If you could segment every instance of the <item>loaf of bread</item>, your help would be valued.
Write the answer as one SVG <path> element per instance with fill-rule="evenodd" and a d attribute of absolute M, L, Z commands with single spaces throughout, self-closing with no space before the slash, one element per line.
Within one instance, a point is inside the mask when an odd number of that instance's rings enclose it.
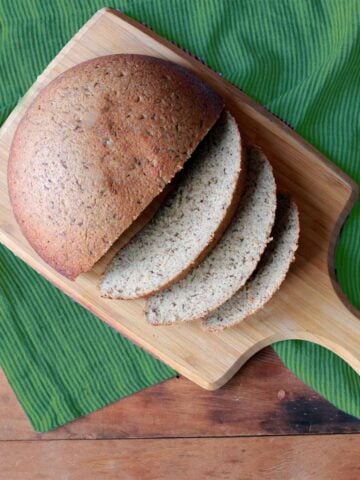
<path fill-rule="evenodd" d="M 59 272 L 71 278 L 89 270 L 148 205 L 180 169 L 218 118 L 223 108 L 222 99 L 197 77 L 178 65 L 152 57 L 133 55 L 114 55 L 94 59 L 78 65 L 62 74 L 48 85 L 34 101 L 20 123 L 13 140 L 8 167 L 8 182 L 10 198 L 16 218 L 26 238 L 41 257 Z"/>
<path fill-rule="evenodd" d="M 226 111 L 198 148 L 181 173 L 178 187 L 168 198 L 152 220 L 125 248 L 121 249 L 108 268 L 100 284 L 100 291 L 103 296 L 113 298 L 132 299 L 151 295 L 163 289 L 186 275 L 189 270 L 198 264 L 217 242 L 232 218 L 240 199 L 244 176 L 244 163 L 240 136 L 236 120 Z"/>
<path fill-rule="evenodd" d="M 299 232 L 299 219 L 297 205 L 285 194 L 278 194 L 275 222 L 272 232 L 272 240 L 268 245 L 255 272 L 246 284 L 226 302 L 212 313 L 202 324 L 206 331 L 219 331 L 234 326 L 263 307 L 277 291 L 284 279 L 294 258 L 298 244 Z"/>
<path fill-rule="evenodd" d="M 271 240 L 270 233 L 275 220 L 276 198 L 276 187 L 272 169 L 266 157 L 259 149 L 249 149 L 247 153 L 247 173 L 244 191 L 240 204 L 230 225 L 219 242 L 203 262 L 183 279 L 169 288 L 149 298 L 146 305 L 145 314 L 148 322 L 154 325 L 164 325 L 196 320 L 204 318 L 234 295 L 237 290 L 242 287 L 254 271 L 267 244 Z"/>

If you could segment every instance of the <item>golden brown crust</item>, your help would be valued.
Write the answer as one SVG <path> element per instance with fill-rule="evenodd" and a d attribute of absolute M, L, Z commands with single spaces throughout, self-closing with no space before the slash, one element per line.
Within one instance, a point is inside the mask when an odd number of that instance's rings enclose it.
<path fill-rule="evenodd" d="M 110 247 L 175 175 L 220 115 L 223 106 L 220 97 L 190 72 L 172 63 L 150 57 L 135 55 L 112 55 L 91 60 L 76 66 L 60 75 L 39 94 L 20 123 L 13 140 L 8 167 L 8 182 L 10 198 L 16 218 L 25 236 L 40 256 L 56 270 L 70 278 L 88 270 Z"/>

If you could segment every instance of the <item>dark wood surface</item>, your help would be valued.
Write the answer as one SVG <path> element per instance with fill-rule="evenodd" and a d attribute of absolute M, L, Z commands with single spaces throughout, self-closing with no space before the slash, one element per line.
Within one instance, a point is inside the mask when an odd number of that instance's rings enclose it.
<path fill-rule="evenodd" d="M 172 478 L 239 478 L 244 479 L 281 477 L 286 479 L 331 478 L 344 480 L 360 478 L 360 421 L 340 411 L 310 389 L 286 369 L 270 347 L 253 357 L 226 386 L 215 392 L 205 391 L 183 378 L 175 378 L 137 393 L 46 434 L 39 434 L 33 431 L 2 372 L 0 376 L 0 479 L 55 478 L 79 479 L 86 474 L 86 479 L 111 478 Z"/>

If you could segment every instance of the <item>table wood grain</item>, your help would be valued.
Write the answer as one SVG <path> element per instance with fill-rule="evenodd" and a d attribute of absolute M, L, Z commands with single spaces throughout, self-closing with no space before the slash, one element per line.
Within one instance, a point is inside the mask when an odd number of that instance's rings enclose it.
<path fill-rule="evenodd" d="M 85 480 L 132 479 L 150 480 L 235 479 L 273 480 L 278 478 L 293 480 L 315 479 L 320 480 L 355 480 L 360 478 L 360 466 L 354 462 L 354 454 L 360 450 L 360 437 L 348 434 L 320 437 L 309 436 L 287 437 L 237 437 L 218 440 L 213 438 L 193 439 L 180 439 L 98 440 L 84 440 L 41 442 L 31 441 L 21 442 L 6 442 L 1 445 L 0 467 L 2 478 L 9 480 L 57 479 Z M 34 476 L 36 466 L 39 476 Z"/>
<path fill-rule="evenodd" d="M 266 348 L 251 359 L 225 387 L 215 392 L 206 391 L 184 378 L 175 378 L 141 391 L 51 432 L 40 434 L 33 431 L 3 373 L 0 376 L 0 479 L 115 479 L 190 479 L 195 478 L 258 479 L 319 479 L 354 480 L 360 478 L 360 421 L 342 412 L 318 395 L 288 371 L 271 348 Z"/>

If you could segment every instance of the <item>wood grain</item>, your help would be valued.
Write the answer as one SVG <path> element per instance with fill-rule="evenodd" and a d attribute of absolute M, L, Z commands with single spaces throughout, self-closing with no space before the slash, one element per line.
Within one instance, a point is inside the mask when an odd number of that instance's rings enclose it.
<path fill-rule="evenodd" d="M 296 480 L 314 479 L 319 480 L 357 480 L 360 476 L 360 466 L 358 460 L 358 455 L 360 448 L 360 436 L 348 435 L 311 437 L 310 436 L 265 438 L 182 439 L 164 440 L 64 441 L 38 442 L 0 442 L 0 478 L 5 480 L 64 479 L 78 480 L 139 479 L 173 480 L 202 478 L 207 479 L 254 479 L 273 480 L 277 478 Z"/>
<path fill-rule="evenodd" d="M 255 355 L 225 387 L 214 392 L 205 391 L 184 378 L 172 379 L 144 390 L 46 434 L 38 434 L 33 431 L 4 376 L 0 374 L 0 440 L 6 440 L 95 439 L 203 437 L 271 435 L 360 432 L 360 421 L 340 411 L 311 390 L 298 379 L 284 366 L 270 347 Z"/>
<path fill-rule="evenodd" d="M 39 78 L 21 103 L 10 116 L 0 133 L 0 241 L 54 284 L 109 324 L 190 379 L 206 389 L 215 389 L 225 384 L 254 353 L 270 343 L 281 339 L 298 338 L 316 342 L 332 350 L 343 358 L 360 373 L 360 321 L 349 309 L 343 296 L 339 297 L 333 271 L 333 250 L 339 229 L 355 200 L 358 189 L 350 179 L 285 125 L 207 67 L 140 24 L 120 14 L 105 9 L 98 12 L 59 54 Z M 273 164 L 278 183 L 294 196 L 300 208 L 301 234 L 297 259 L 281 289 L 259 314 L 253 316 L 234 329 L 216 334 L 205 333 L 197 323 L 164 328 L 153 328 L 144 321 L 142 301 L 116 301 L 100 298 L 96 286 L 98 279 L 104 268 L 104 262 L 100 262 L 90 273 L 81 276 L 74 282 L 68 281 L 49 268 L 34 252 L 23 237 L 13 217 L 6 189 L 6 164 L 13 133 L 27 106 L 42 87 L 64 70 L 81 61 L 101 55 L 120 52 L 142 53 L 172 60 L 194 71 L 222 95 L 228 107 L 236 117 L 247 140 L 262 146 Z"/>

